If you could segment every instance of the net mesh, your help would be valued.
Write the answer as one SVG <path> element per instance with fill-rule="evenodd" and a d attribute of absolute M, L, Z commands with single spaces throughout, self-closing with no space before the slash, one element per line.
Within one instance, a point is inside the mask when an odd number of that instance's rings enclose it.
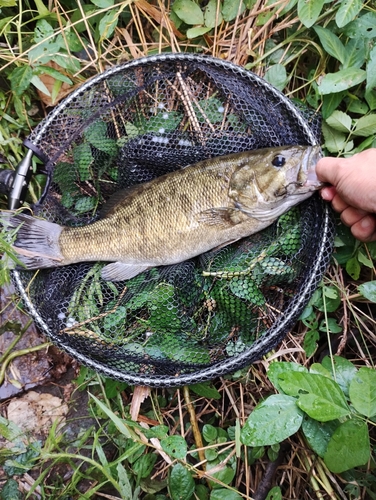
<path fill-rule="evenodd" d="M 136 383 L 163 386 L 197 382 L 237 369 L 258 359 L 280 341 L 297 319 L 319 282 L 330 258 L 333 233 L 331 218 L 318 196 L 314 197 L 290 210 L 264 231 L 231 245 L 177 265 L 153 268 L 129 280 L 115 283 L 102 280 L 100 274 L 104 263 L 80 264 L 40 271 L 29 285 L 31 272 L 14 271 L 14 278 L 35 319 L 52 340 L 82 362 L 112 377 Z M 53 111 L 25 142 L 45 161 L 48 182 L 42 199 L 33 207 L 35 214 L 68 226 L 85 225 L 101 217 L 101 206 L 117 191 L 146 181 L 204 159 L 247 150 L 284 145 L 309 145 L 320 141 L 320 125 L 318 117 L 306 110 L 300 111 L 284 96 L 251 73 L 230 64 L 210 58 L 174 54 L 143 59 L 112 69 L 88 82 Z"/>

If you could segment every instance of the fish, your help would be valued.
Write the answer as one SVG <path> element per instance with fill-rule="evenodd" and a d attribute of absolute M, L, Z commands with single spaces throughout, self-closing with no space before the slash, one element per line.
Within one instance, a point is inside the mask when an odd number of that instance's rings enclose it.
<path fill-rule="evenodd" d="M 64 266 L 79 262 L 102 261 L 108 263 L 102 268 L 101 277 L 107 281 L 120 281 L 129 279 L 152 267 L 170 265 L 186 261 L 215 248 L 219 248 L 256 233 L 270 225 L 282 214 L 311 195 L 322 186 L 315 175 L 315 165 L 322 155 L 320 146 L 304 146 L 298 145 L 262 149 L 226 155 L 204 160 L 119 192 L 107 201 L 102 218 L 81 228 L 65 226 L 23 213 L 13 215 L 7 220 L 10 228 L 19 228 L 13 246 L 18 258 L 27 270 Z"/>

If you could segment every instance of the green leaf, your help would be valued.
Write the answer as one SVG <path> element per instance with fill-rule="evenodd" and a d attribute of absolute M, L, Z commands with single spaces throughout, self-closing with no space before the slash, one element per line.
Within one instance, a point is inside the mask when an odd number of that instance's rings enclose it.
<path fill-rule="evenodd" d="M 334 129 L 337 130 L 341 132 L 347 133 L 351 131 L 352 121 L 351 117 L 342 111 L 337 110 L 335 111 L 334 111 L 330 117 L 326 119 L 327 124 Z"/>
<path fill-rule="evenodd" d="M 325 121 L 339 106 L 341 102 L 346 94 L 346 90 L 342 92 L 337 93 L 324 95 L 322 98 L 323 103 L 322 110 L 322 116 Z"/>
<path fill-rule="evenodd" d="M 187 453 L 187 444 L 183 437 L 178 435 L 168 436 L 168 437 L 161 440 L 161 445 L 163 450 L 169 455 L 174 458 L 181 459 L 181 460 L 185 458 Z"/>
<path fill-rule="evenodd" d="M 357 38 L 374 39 L 376 36 L 376 12 L 372 11 L 364 15 L 360 16 L 352 22 L 347 25 L 343 31 L 345 35 L 351 38 Z"/>
<path fill-rule="evenodd" d="M 316 32 L 324 49 L 327 53 L 335 58 L 342 63 L 344 63 L 346 56 L 346 49 L 341 41 L 333 32 L 326 28 L 319 26 L 315 26 L 314 29 Z"/>
<path fill-rule="evenodd" d="M 343 417 L 350 413 L 350 409 L 347 404 L 346 399 L 338 384 L 332 380 L 322 375 L 299 372 L 289 372 L 279 375 L 279 381 L 281 386 L 285 393 L 298 398 L 297 405 L 312 418 L 324 422 Z"/>
<path fill-rule="evenodd" d="M 291 371 L 297 371 L 308 372 L 308 370 L 303 366 L 297 363 L 291 362 L 281 362 L 275 361 L 270 364 L 267 374 L 269 379 L 278 391 L 281 391 L 281 387 L 280 387 L 278 378 L 281 373 L 285 373 Z"/>
<path fill-rule="evenodd" d="M 82 181 L 86 181 L 92 178 L 92 174 L 90 170 L 90 167 L 93 161 L 92 151 L 89 143 L 85 142 L 76 146 L 73 150 L 73 154 L 74 164 L 76 165 L 81 182 Z"/>
<path fill-rule="evenodd" d="M 172 468 L 168 483 L 170 494 L 172 500 L 189 500 L 193 494 L 195 487 L 195 483 L 190 472 L 182 465 L 182 464 L 178 463 Z"/>
<path fill-rule="evenodd" d="M 324 461 L 331 472 L 340 473 L 358 466 L 364 465 L 368 462 L 370 455 L 370 444 L 367 424 L 358 420 L 348 420 L 338 426 L 328 444 L 327 450 L 324 456 Z"/>
<path fill-rule="evenodd" d="M 222 487 L 217 482 L 213 481 L 210 480 L 210 476 L 216 479 L 222 483 L 227 485 L 231 483 L 235 475 L 235 470 L 231 467 L 227 466 L 211 474 L 209 468 L 207 468 L 207 472 L 210 486 L 215 489 Z"/>
<path fill-rule="evenodd" d="M 325 146 L 329 152 L 333 153 L 337 153 L 340 151 L 342 151 L 346 143 L 346 136 L 345 134 L 334 129 L 329 127 L 324 121 L 322 125 L 322 130 L 325 142 Z"/>
<path fill-rule="evenodd" d="M 190 390 L 191 390 L 200 396 L 207 398 L 216 399 L 220 399 L 221 395 L 218 390 L 214 387 L 208 382 L 203 382 L 197 384 L 191 385 L 189 386 Z"/>
<path fill-rule="evenodd" d="M 22 500 L 23 496 L 21 492 L 19 491 L 18 486 L 18 482 L 14 479 L 10 478 L 12 479 L 8 479 L 2 487 L 0 491 L 0 499 L 3 500 Z M 0 2 L 0 7 L 2 6 L 2 2 Z"/>
<path fill-rule="evenodd" d="M 349 392 L 350 399 L 356 410 L 363 415 L 370 418 L 376 415 L 376 370 L 366 367 L 361 367 L 350 383 Z"/>
<path fill-rule="evenodd" d="M 326 422 L 319 422 L 307 416 L 304 419 L 302 425 L 302 430 L 307 440 L 309 445 L 312 449 L 318 456 L 323 457 L 325 454 L 330 440 L 334 432 L 339 425 L 339 421 L 335 420 Z"/>
<path fill-rule="evenodd" d="M 351 257 L 347 262 L 345 267 L 347 272 L 354 280 L 358 280 L 360 275 L 361 267 L 356 257 Z"/>
<path fill-rule="evenodd" d="M 98 27 L 101 41 L 102 40 L 110 38 L 113 34 L 118 22 L 118 13 L 115 9 L 106 13 L 100 20 Z"/>
<path fill-rule="evenodd" d="M 46 95 L 49 96 L 51 95 L 48 89 L 43 82 L 38 76 L 34 74 L 31 79 L 30 82 L 39 90 Z"/>
<path fill-rule="evenodd" d="M 355 128 L 353 132 L 354 135 L 359 136 L 368 137 L 368 136 L 376 134 L 376 114 L 370 114 L 360 118 L 356 121 Z"/>
<path fill-rule="evenodd" d="M 306 357 L 310 357 L 315 353 L 318 346 L 317 342 L 318 342 L 320 338 L 320 334 L 317 330 L 313 329 L 308 331 L 307 332 L 304 337 L 303 343 L 303 347 L 306 353 Z"/>
<path fill-rule="evenodd" d="M 57 70 L 49 66 L 45 66 L 41 65 L 36 68 L 35 67 L 34 73 L 37 74 L 47 74 L 51 76 L 57 80 L 64 82 L 68 84 L 73 84 L 72 80 L 65 75 L 61 73 Z"/>
<path fill-rule="evenodd" d="M 44 4 L 42 0 L 34 0 L 38 11 L 39 16 L 43 16 L 43 17 L 51 15 L 48 9 Z"/>
<path fill-rule="evenodd" d="M 321 12 L 325 0 L 298 0 L 298 16 L 300 20 L 307 28 L 311 27 L 315 23 Z"/>
<path fill-rule="evenodd" d="M 281 64 L 275 64 L 270 66 L 266 72 L 264 76 L 265 80 L 272 84 L 276 88 L 282 91 L 285 87 L 288 81 L 287 73 L 285 67 Z"/>
<path fill-rule="evenodd" d="M 132 435 L 127 427 L 122 420 L 105 405 L 93 395 L 91 393 L 90 395 L 91 397 L 102 411 L 106 415 L 107 415 L 114 424 L 119 432 L 125 436 L 127 438 L 132 439 Z"/>
<path fill-rule="evenodd" d="M 354 19 L 363 7 L 363 0 L 342 0 L 339 8 L 336 14 L 335 20 L 338 27 L 340 28 L 346 25 Z"/>
<path fill-rule="evenodd" d="M 199 27 L 194 27 L 189 29 L 186 31 L 186 35 L 188 39 L 193 39 L 197 37 L 201 36 L 206 33 L 210 31 L 212 29 L 209 27 L 202 26 L 204 27 L 197 26 Z"/>
<path fill-rule="evenodd" d="M 22 66 L 14 69 L 10 75 L 9 74 L 9 79 L 11 83 L 11 89 L 16 95 L 21 96 L 29 86 L 32 78 L 33 78 L 33 72 L 31 67 L 27 65 Z"/>
<path fill-rule="evenodd" d="M 279 443 L 296 432 L 300 428 L 303 418 L 303 414 L 296 405 L 296 398 L 285 395 L 279 394 L 270 396 L 258 405 L 249 416 L 241 432 L 241 439 L 242 443 L 252 447 L 256 446 L 271 445 Z"/>
<path fill-rule="evenodd" d="M 210 28 L 214 28 L 220 24 L 223 20 L 221 12 L 222 8 L 222 2 L 218 2 L 217 0 L 209 0 L 209 1 L 205 9 L 204 16 L 204 22 L 206 26 Z"/>
<path fill-rule="evenodd" d="M 38 43 L 42 41 L 54 34 L 54 30 L 52 26 L 44 19 L 41 19 L 37 21 L 36 26 L 34 30 L 34 39 L 35 43 Z"/>
<path fill-rule="evenodd" d="M 327 356 L 323 358 L 322 364 L 325 368 L 331 372 L 334 379 L 338 384 L 341 388 L 345 395 L 348 397 L 349 393 L 349 388 L 351 381 L 354 377 L 357 372 L 356 368 L 351 362 L 344 358 L 337 356 L 329 357 Z"/>
<path fill-rule="evenodd" d="M 0 8 L 3 7 L 12 7 L 17 5 L 17 4 L 16 0 L 0 0 Z"/>
<path fill-rule="evenodd" d="M 114 4 L 114 0 L 90 0 L 91 2 L 92 3 L 98 7 L 101 8 L 106 9 L 104 8 L 112 7 Z"/>
<path fill-rule="evenodd" d="M 223 3 L 222 14 L 224 21 L 229 22 L 235 19 L 239 12 L 239 15 L 243 13 L 245 9 L 245 6 L 242 0 L 224 0 Z"/>
<path fill-rule="evenodd" d="M 132 490 L 128 476 L 126 471 L 124 467 L 121 463 L 118 463 L 117 468 L 118 478 L 119 492 L 121 493 L 122 497 L 122 498 L 131 499 L 133 495 L 132 494 Z"/>
<path fill-rule="evenodd" d="M 173 12 L 184 22 L 189 25 L 200 25 L 204 24 L 204 18 L 203 13 L 198 5 L 192 0 L 175 0 L 172 7 Z"/>
<path fill-rule="evenodd" d="M 236 491 L 225 488 L 216 488 L 211 491 L 210 498 L 210 500 L 242 500 L 245 498 L 236 492 Z"/>
<path fill-rule="evenodd" d="M 350 39 L 346 46 L 345 55 L 345 59 L 343 63 L 343 69 L 348 68 L 358 68 L 362 67 L 366 60 L 367 50 L 367 46 L 365 40 L 360 38 Z M 367 80 L 368 78 L 368 72 L 367 74 Z"/>
<path fill-rule="evenodd" d="M 266 498 L 266 500 L 283 500 L 282 492 L 280 487 L 279 486 L 275 486 L 270 489 Z"/>
<path fill-rule="evenodd" d="M 358 290 L 364 297 L 372 302 L 376 302 L 376 281 L 369 281 L 358 286 Z"/>
<path fill-rule="evenodd" d="M 204 439 L 207 443 L 209 443 L 213 441 L 217 438 L 218 434 L 218 433 L 217 429 L 213 426 L 209 424 L 205 424 L 202 429 L 202 435 Z"/>
<path fill-rule="evenodd" d="M 374 265 L 372 260 L 370 259 L 360 250 L 359 252 L 358 250 L 357 257 L 358 259 L 360 264 L 362 264 L 371 269 L 373 269 Z"/>
<path fill-rule="evenodd" d="M 336 319 L 334 318 L 328 318 L 327 321 L 323 319 L 319 327 L 319 330 L 323 332 L 327 332 L 336 334 L 342 332 L 342 327 L 338 324 Z"/>
<path fill-rule="evenodd" d="M 366 71 L 358 68 L 347 68 L 334 73 L 329 73 L 324 76 L 318 86 L 319 92 L 323 95 L 339 92 L 346 90 L 350 88 L 363 82 L 366 78 Z"/>
<path fill-rule="evenodd" d="M 366 84 L 366 91 L 371 91 L 376 88 L 376 47 L 375 45 L 370 52 L 369 57 L 366 68 L 366 73 L 367 77 Z"/>

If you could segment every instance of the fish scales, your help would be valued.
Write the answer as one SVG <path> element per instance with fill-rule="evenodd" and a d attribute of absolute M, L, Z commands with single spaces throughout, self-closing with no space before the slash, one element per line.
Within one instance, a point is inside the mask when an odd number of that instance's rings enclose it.
<path fill-rule="evenodd" d="M 108 209 L 102 219 L 83 227 L 63 227 L 53 223 L 22 214 L 10 218 L 9 227 L 19 227 L 14 247 L 25 266 L 30 269 L 51 267 L 86 261 L 104 261 L 112 262 L 102 269 L 102 278 L 110 280 L 128 279 L 151 267 L 178 263 L 217 247 L 223 246 L 261 230 L 269 225 L 292 206 L 307 198 L 321 185 L 315 174 L 315 165 L 322 154 L 319 146 L 286 146 L 234 154 L 206 160 L 165 175 L 151 181 L 120 192 L 106 204 Z"/>

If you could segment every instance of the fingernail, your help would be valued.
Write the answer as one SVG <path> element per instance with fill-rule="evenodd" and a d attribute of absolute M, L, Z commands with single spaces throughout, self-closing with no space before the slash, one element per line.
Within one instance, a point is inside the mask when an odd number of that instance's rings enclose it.
<path fill-rule="evenodd" d="M 320 190 L 321 196 L 325 201 L 331 200 L 332 196 L 330 191 L 329 190 L 329 189 L 324 188 Z"/>
<path fill-rule="evenodd" d="M 367 216 L 363 218 L 362 218 L 360 222 L 361 227 L 364 229 L 369 229 L 371 227 L 372 221 L 371 217 Z"/>

